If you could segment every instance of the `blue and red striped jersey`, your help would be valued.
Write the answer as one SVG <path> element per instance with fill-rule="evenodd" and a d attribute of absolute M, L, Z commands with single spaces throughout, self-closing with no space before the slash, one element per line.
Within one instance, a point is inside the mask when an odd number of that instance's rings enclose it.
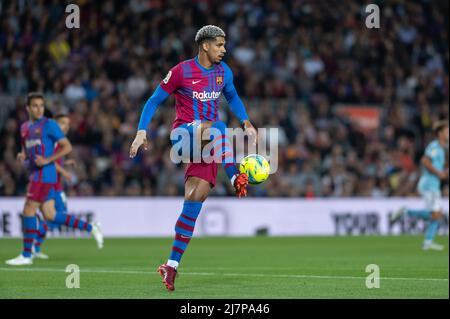
<path fill-rule="evenodd" d="M 223 62 L 214 65 L 208 69 L 204 68 L 198 61 L 197 56 L 195 58 L 181 62 L 171 69 L 164 80 L 161 82 L 160 87 L 168 94 L 175 94 L 176 117 L 173 124 L 173 129 L 184 123 L 188 123 L 197 120 L 201 120 L 218 121 L 218 106 L 219 98 L 222 92 L 226 95 L 234 89 L 232 73 L 229 67 Z"/>
<path fill-rule="evenodd" d="M 38 167 L 35 163 L 36 155 L 40 155 L 45 158 L 51 156 L 54 152 L 56 143 L 65 137 L 57 123 L 53 120 L 42 116 L 40 119 L 34 122 L 28 121 L 21 125 L 21 142 L 29 160 L 29 177 L 30 181 L 33 181 L 47 183 L 57 183 L 57 174 L 55 165 L 53 162 L 42 167 Z"/>

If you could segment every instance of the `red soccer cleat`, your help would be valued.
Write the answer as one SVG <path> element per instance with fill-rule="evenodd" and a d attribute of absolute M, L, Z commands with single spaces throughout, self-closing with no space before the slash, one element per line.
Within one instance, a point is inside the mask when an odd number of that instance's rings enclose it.
<path fill-rule="evenodd" d="M 177 275 L 177 270 L 173 267 L 164 264 L 160 266 L 159 265 L 158 271 L 163 278 L 163 282 L 168 290 L 170 291 L 174 291 L 175 289 L 174 282 Z"/>
<path fill-rule="evenodd" d="M 247 174 L 243 173 L 240 173 L 235 179 L 234 184 L 235 190 L 236 188 L 236 194 L 240 199 L 243 195 L 244 198 L 247 194 L 247 190 L 246 188 L 248 184 L 248 178 Z"/>

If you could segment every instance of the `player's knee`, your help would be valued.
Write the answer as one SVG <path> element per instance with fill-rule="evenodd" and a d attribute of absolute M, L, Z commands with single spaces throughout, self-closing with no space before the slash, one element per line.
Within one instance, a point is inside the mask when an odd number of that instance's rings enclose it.
<path fill-rule="evenodd" d="M 55 217 L 55 212 L 44 212 L 44 216 L 46 220 L 50 221 L 54 221 Z"/>
<path fill-rule="evenodd" d="M 431 215 L 431 219 L 434 220 L 441 220 L 443 217 L 443 215 L 441 211 L 433 211 Z"/>
<path fill-rule="evenodd" d="M 33 216 L 35 215 L 38 207 L 35 203 L 28 201 L 26 201 L 24 206 L 23 215 L 28 217 Z"/>
<path fill-rule="evenodd" d="M 206 200 L 207 196 L 207 194 L 199 193 L 201 192 L 196 191 L 196 189 L 192 189 L 192 190 L 185 194 L 185 200 L 190 201 L 200 202 L 204 202 Z"/>
<path fill-rule="evenodd" d="M 46 220 L 50 221 L 54 221 L 54 220 L 56 216 L 56 211 L 54 207 L 54 204 L 52 205 L 45 204 L 41 206 L 41 210 Z"/>

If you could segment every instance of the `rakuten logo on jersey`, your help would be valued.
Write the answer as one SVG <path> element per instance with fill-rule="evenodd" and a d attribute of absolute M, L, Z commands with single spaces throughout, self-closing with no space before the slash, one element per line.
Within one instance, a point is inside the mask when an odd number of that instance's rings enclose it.
<path fill-rule="evenodd" d="M 214 92 L 216 91 L 208 92 L 205 91 L 201 92 L 193 91 L 193 98 L 196 99 L 200 100 L 202 102 L 211 101 L 209 100 L 214 100 L 218 99 L 221 93 L 222 92 Z"/>
<path fill-rule="evenodd" d="M 41 145 L 41 141 L 40 139 L 37 139 L 33 140 L 26 140 L 25 145 L 26 148 L 30 148 L 34 147 L 38 145 Z"/>

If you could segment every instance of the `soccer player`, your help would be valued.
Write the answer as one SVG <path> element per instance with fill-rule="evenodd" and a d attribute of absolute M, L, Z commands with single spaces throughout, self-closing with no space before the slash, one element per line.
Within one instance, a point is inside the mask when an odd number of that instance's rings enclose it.
<path fill-rule="evenodd" d="M 181 143 L 187 143 L 192 147 L 195 142 L 193 136 L 198 133 L 220 132 L 209 136 L 214 146 L 214 153 L 220 156 L 222 166 L 235 189 L 237 197 L 247 196 L 248 176 L 243 173 L 239 174 L 236 166 L 232 148 L 229 139 L 226 135 L 226 125 L 218 119 L 218 106 L 219 96 L 223 92 L 233 113 L 237 116 L 246 131 L 256 144 L 256 131 L 249 119 L 244 106 L 236 91 L 233 82 L 233 73 L 227 64 L 222 61 L 225 51 L 225 33 L 221 28 L 211 25 L 207 25 L 198 30 L 194 40 L 198 46 L 198 54 L 195 58 L 181 62 L 171 69 L 144 106 L 140 119 L 137 133 L 130 149 L 130 157 L 134 158 L 141 144 L 148 150 L 148 143 L 146 137 L 146 129 L 157 107 L 166 100 L 170 94 L 175 93 L 176 118 L 173 123 L 172 129 L 183 128 L 190 134 L 185 139 L 171 140 L 172 144 Z M 168 290 L 172 292 L 175 288 L 174 283 L 180 261 L 193 235 L 196 220 L 201 210 L 203 203 L 215 185 L 217 170 L 217 162 L 207 163 L 203 157 L 201 163 L 191 162 L 187 165 L 185 176 L 185 191 L 183 208 L 175 226 L 175 238 L 170 256 L 166 264 L 161 265 L 158 269 Z"/>
<path fill-rule="evenodd" d="M 72 180 L 72 175 L 68 170 L 64 168 L 64 158 L 62 157 L 55 162 L 57 174 L 57 181 L 55 185 L 55 190 L 54 195 L 56 215 L 55 218 L 56 222 L 47 221 L 44 219 L 39 220 L 37 236 L 34 246 L 33 258 L 48 259 L 48 256 L 41 251 L 41 246 L 45 239 L 48 229 L 52 229 L 58 227 L 62 224 L 69 227 L 90 232 L 95 236 L 97 243 L 99 249 L 103 248 L 103 237 L 98 223 L 89 223 L 72 215 L 67 214 L 68 210 L 67 205 L 67 198 L 63 186 L 63 177 L 68 180 Z M 65 114 L 57 114 L 55 119 L 62 132 L 63 132 L 66 136 L 70 129 L 70 118 Z M 55 151 L 60 150 L 60 144 L 57 144 Z"/>
<path fill-rule="evenodd" d="M 54 189 L 54 185 L 57 180 L 55 161 L 68 154 L 72 148 L 71 144 L 65 136 L 55 121 L 44 116 L 45 103 L 44 96 L 40 93 L 33 92 L 28 94 L 26 107 L 30 120 L 22 124 L 20 130 L 22 146 L 22 153 L 24 158 L 29 160 L 29 183 L 27 189 L 26 199 L 23 211 L 23 223 L 24 227 L 23 250 L 21 254 L 15 258 L 7 260 L 6 264 L 15 266 L 22 265 L 30 265 L 33 263 L 32 252 L 32 247 L 36 239 L 38 227 L 36 213 L 39 208 L 44 213 L 45 217 L 52 221 L 57 222 L 55 210 Z M 59 151 L 54 151 L 56 142 L 61 145 Z"/>
<path fill-rule="evenodd" d="M 434 140 L 429 143 L 421 160 L 423 168 L 422 174 L 419 180 L 417 189 L 425 201 L 425 209 L 419 210 L 413 210 L 402 207 L 393 215 L 391 220 L 395 221 L 406 214 L 407 216 L 422 219 L 429 222 L 425 233 L 425 237 L 422 248 L 425 250 L 443 250 L 444 246 L 438 244 L 433 241 L 438 231 L 439 226 L 443 216 L 441 205 L 441 180 L 448 179 L 448 171 L 444 170 L 445 162 L 445 148 L 448 148 L 449 138 L 449 127 L 447 122 L 443 121 L 438 121 L 433 126 L 433 130 L 436 136 Z"/>

